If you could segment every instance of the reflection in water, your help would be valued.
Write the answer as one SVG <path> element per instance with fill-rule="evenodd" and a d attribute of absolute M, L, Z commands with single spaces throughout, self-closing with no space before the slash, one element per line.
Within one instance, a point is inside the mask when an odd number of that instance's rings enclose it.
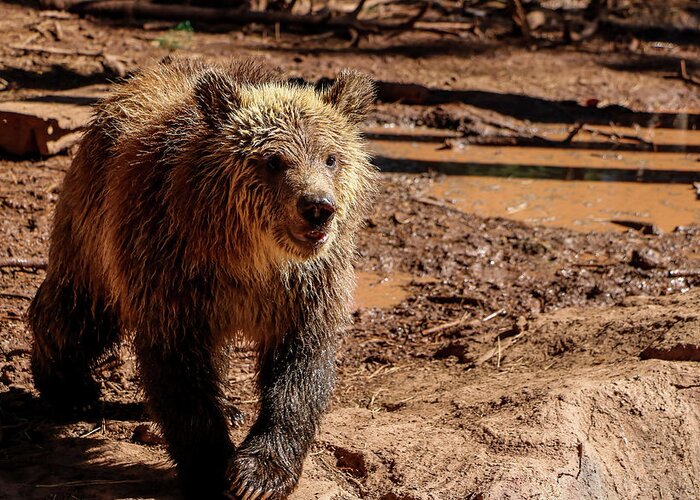
<path fill-rule="evenodd" d="M 677 124 L 681 129 L 638 128 L 600 125 L 588 128 L 574 139 L 580 147 L 541 147 L 454 145 L 446 148 L 439 141 L 444 141 L 445 132 L 425 129 L 411 131 L 391 129 L 380 134 L 375 129 L 370 145 L 376 156 L 376 163 L 385 171 L 419 172 L 434 171 L 449 174 L 435 184 L 432 194 L 453 203 L 462 210 L 484 216 L 499 216 L 536 224 L 567 227 L 581 231 L 626 230 L 609 222 L 610 218 L 652 223 L 666 232 L 680 225 L 700 224 L 700 203 L 696 199 L 691 183 L 700 180 L 700 131 L 683 129 L 688 125 L 681 119 Z M 564 131 L 551 127 L 539 133 L 555 141 Z M 635 146 L 635 138 L 642 151 L 622 150 L 621 146 Z M 419 135 L 419 140 L 412 140 L 412 134 Z M 609 142 L 613 134 L 616 142 Z"/>
<path fill-rule="evenodd" d="M 470 145 L 441 150 L 435 143 L 422 143 L 411 141 L 371 141 L 370 146 L 376 156 L 375 161 L 383 171 L 421 172 L 436 171 L 450 175 L 466 175 L 574 180 L 645 182 L 690 182 L 700 179 L 700 156 L 695 153 L 680 152 L 658 153 L 647 151 L 625 151 L 585 150 L 541 147 L 487 146 Z"/>

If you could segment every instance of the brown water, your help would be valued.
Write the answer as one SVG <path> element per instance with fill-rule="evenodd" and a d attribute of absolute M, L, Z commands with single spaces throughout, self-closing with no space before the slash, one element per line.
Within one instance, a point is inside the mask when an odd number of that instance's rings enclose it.
<path fill-rule="evenodd" d="M 394 273 L 383 275 L 366 272 L 356 272 L 357 287 L 354 296 L 354 309 L 367 308 L 388 308 L 398 304 L 408 295 L 404 287 L 411 281 L 412 276 L 405 273 Z"/>
<path fill-rule="evenodd" d="M 627 228 L 608 222 L 611 218 L 651 223 L 668 232 L 678 226 L 700 223 L 700 204 L 690 186 L 681 184 L 644 184 L 640 183 L 538 180 L 528 179 L 449 176 L 436 183 L 432 192 L 436 197 L 453 203 L 458 209 L 484 216 L 498 216 L 536 224 L 565 227 L 581 231 L 625 230 Z"/>
<path fill-rule="evenodd" d="M 540 147 L 488 146 L 469 145 L 462 147 L 457 146 L 450 149 L 442 149 L 434 143 L 410 141 L 378 140 L 370 142 L 374 153 L 383 157 L 399 160 L 410 158 L 426 162 L 464 164 L 466 169 L 475 164 L 485 165 L 553 167 L 568 167 L 586 169 L 599 169 L 644 170 L 648 169 L 672 171 L 696 171 L 700 169 L 698 161 L 700 154 L 681 152 L 622 151 L 590 149 L 572 149 Z"/>
<path fill-rule="evenodd" d="M 639 129 L 599 126 L 580 133 L 573 142 L 581 141 L 586 149 L 559 147 L 468 146 L 445 148 L 442 141 L 447 134 L 441 131 L 384 129 L 381 139 L 369 141 L 380 165 L 384 162 L 390 170 L 417 171 L 434 170 L 450 174 L 435 183 L 431 195 L 464 211 L 485 216 L 499 216 L 531 223 L 565 227 L 581 231 L 622 230 L 626 228 L 610 223 L 611 218 L 651 223 L 668 232 L 681 225 L 700 224 L 700 204 L 691 185 L 692 180 L 700 180 L 700 153 L 678 150 L 686 147 L 692 151 L 698 151 L 700 131 L 661 129 Z M 610 138 L 596 132 L 637 137 L 647 141 L 666 152 L 610 150 Z M 541 134 L 556 137 L 565 131 L 566 127 L 552 127 Z M 412 135 L 420 136 L 420 140 L 411 140 Z M 621 140 L 625 145 L 635 141 Z"/>

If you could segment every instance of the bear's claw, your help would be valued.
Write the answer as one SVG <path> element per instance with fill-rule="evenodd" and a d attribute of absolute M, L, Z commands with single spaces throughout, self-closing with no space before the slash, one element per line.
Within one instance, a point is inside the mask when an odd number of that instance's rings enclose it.
<path fill-rule="evenodd" d="M 226 496 L 234 500 L 280 500 L 285 499 L 297 483 L 298 475 L 285 468 L 278 465 L 265 453 L 266 458 L 262 458 L 258 455 L 252 453 L 239 450 L 230 463 L 228 476 L 230 483 Z"/>
<path fill-rule="evenodd" d="M 249 485 L 247 482 L 243 481 L 239 478 L 231 487 L 229 492 L 225 492 L 227 497 L 233 500 L 267 500 L 271 498 L 274 493 L 271 491 L 265 491 L 261 488 L 255 488 L 254 485 Z"/>

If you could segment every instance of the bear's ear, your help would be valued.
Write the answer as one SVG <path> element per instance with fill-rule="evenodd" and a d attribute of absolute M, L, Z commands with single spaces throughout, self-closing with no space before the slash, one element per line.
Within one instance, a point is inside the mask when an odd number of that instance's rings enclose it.
<path fill-rule="evenodd" d="M 204 116 L 205 120 L 214 128 L 218 128 L 225 122 L 226 118 L 239 104 L 240 100 L 236 84 L 225 75 L 216 70 L 207 70 L 197 80 L 194 87 L 194 94 L 197 105 Z"/>
<path fill-rule="evenodd" d="M 353 123 L 358 124 L 365 116 L 376 98 L 374 81 L 368 76 L 362 73 L 351 70 L 343 70 L 338 76 L 333 84 L 321 92 L 321 97 L 323 101 L 333 106 Z"/>

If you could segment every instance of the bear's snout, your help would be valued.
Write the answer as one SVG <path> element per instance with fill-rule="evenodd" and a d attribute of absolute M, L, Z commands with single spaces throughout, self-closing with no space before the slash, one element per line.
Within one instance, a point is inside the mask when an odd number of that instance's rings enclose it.
<path fill-rule="evenodd" d="M 324 193 L 322 194 L 308 194 L 300 197 L 297 204 L 297 209 L 300 216 L 313 228 L 319 229 L 328 225 L 332 220 L 336 211 L 336 202 L 330 194 Z"/>

